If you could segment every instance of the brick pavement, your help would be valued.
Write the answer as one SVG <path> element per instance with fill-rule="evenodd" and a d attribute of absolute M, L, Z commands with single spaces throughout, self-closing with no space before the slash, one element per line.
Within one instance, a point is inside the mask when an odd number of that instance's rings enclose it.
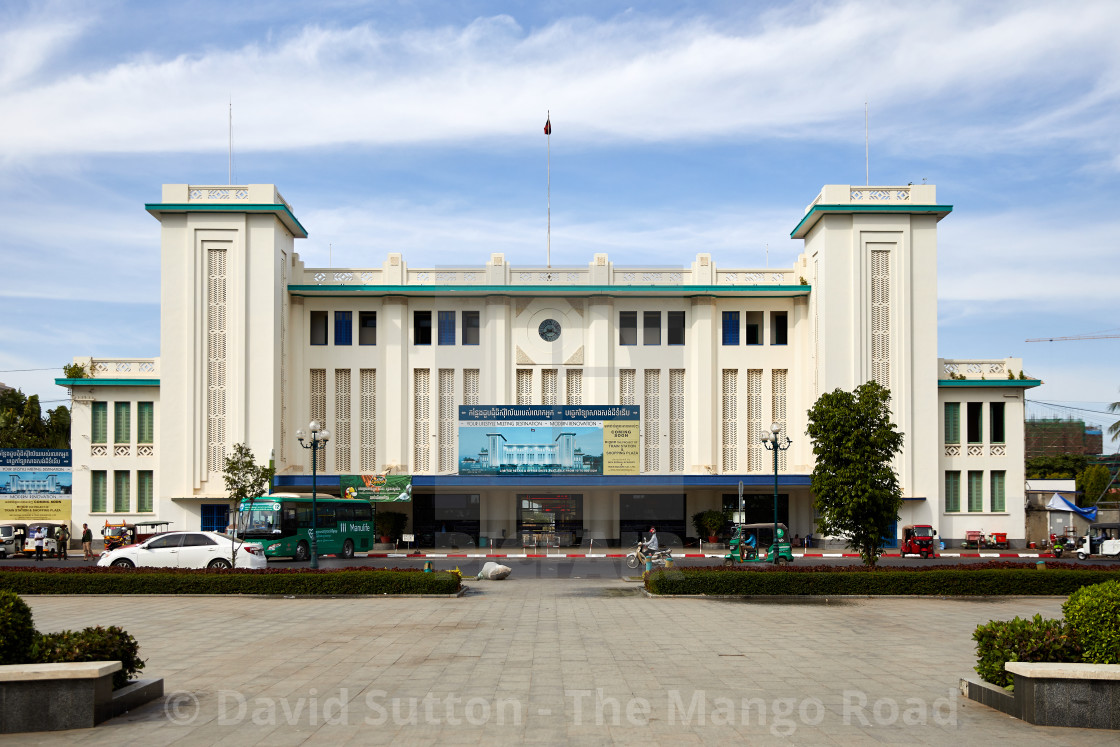
<path fill-rule="evenodd" d="M 461 599 L 289 599 L 182 597 L 107 598 L 29 597 L 39 630 L 118 624 L 138 638 L 149 674 L 165 677 L 166 698 L 89 730 L 0 738 L 0 743 L 25 744 L 376 744 L 694 744 L 747 738 L 756 743 L 864 745 L 869 743 L 968 744 L 1013 740 L 1019 745 L 1099 744 L 1113 736 L 1099 731 L 1034 727 L 959 697 L 957 683 L 974 665 L 970 633 L 979 622 L 1035 613 L 1058 617 L 1061 600 L 1016 598 L 995 600 L 865 599 L 791 604 L 641 597 L 637 585 L 613 579 L 519 579 L 502 582 L 468 582 L 475 591 Z"/>

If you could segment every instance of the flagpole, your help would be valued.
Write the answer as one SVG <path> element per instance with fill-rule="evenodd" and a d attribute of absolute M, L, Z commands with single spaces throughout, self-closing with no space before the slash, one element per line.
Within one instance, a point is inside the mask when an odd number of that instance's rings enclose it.
<path fill-rule="evenodd" d="M 547 164 L 547 251 L 546 266 L 550 269 L 551 265 L 550 256 L 551 258 L 550 247 L 550 219 L 551 215 L 550 202 L 550 148 L 551 128 L 549 125 L 547 135 L 547 151 L 548 153 Z M 550 111 L 547 111 L 546 121 L 550 126 Z"/>

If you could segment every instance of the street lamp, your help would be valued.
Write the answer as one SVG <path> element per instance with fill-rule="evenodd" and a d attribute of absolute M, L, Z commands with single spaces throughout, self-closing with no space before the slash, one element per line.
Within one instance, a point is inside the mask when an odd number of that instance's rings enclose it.
<path fill-rule="evenodd" d="M 317 505 L 316 501 L 317 483 L 317 453 L 321 447 L 325 452 L 326 444 L 330 438 L 330 432 L 326 429 L 321 427 L 318 421 L 312 420 L 308 426 L 311 434 L 309 442 L 305 442 L 305 432 L 301 429 L 297 431 L 297 439 L 302 447 L 312 451 L 312 510 L 311 527 L 309 532 L 310 540 L 310 568 L 318 569 L 317 536 Z"/>
<path fill-rule="evenodd" d="M 774 510 L 773 555 L 773 562 L 779 565 L 780 555 L 779 549 L 778 510 L 778 462 L 779 452 L 787 450 L 790 446 L 792 440 L 787 436 L 783 439 L 778 436 L 782 429 L 781 424 L 775 422 L 770 426 L 770 430 L 761 432 L 761 440 L 765 448 L 773 452 L 774 488 L 773 506 Z"/>

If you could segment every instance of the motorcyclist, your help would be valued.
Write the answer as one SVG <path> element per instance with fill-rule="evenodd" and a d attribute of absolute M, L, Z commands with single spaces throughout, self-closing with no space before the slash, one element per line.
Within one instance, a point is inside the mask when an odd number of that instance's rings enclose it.
<path fill-rule="evenodd" d="M 650 532 L 648 537 L 642 541 L 644 554 L 652 555 L 660 551 L 659 541 L 657 536 L 655 527 L 651 526 L 649 532 Z"/>

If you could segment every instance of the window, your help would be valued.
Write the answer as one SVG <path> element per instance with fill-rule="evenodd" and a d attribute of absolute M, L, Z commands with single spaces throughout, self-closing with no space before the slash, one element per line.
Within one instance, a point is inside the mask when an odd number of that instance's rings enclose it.
<path fill-rule="evenodd" d="M 993 512 L 1005 512 L 1005 496 L 1006 474 L 1004 470 L 990 472 L 990 496 L 991 506 L 990 510 Z"/>
<path fill-rule="evenodd" d="M 334 343 L 337 346 L 347 346 L 352 345 L 352 312 L 348 311 L 336 311 L 334 316 L 335 318 Z"/>
<path fill-rule="evenodd" d="M 787 312 L 771 312 L 771 345 L 786 345 L 788 341 L 788 316 Z"/>
<path fill-rule="evenodd" d="M 131 408 L 129 402 L 116 402 L 114 405 L 114 443 L 121 444 L 126 444 L 130 442 L 131 438 L 130 428 Z"/>
<path fill-rule="evenodd" d="M 154 538 L 145 547 L 150 550 L 180 548 L 184 535 L 182 534 L 172 534 L 167 536 Z"/>
<path fill-rule="evenodd" d="M 971 402 L 967 404 L 967 441 L 971 444 L 982 443 L 982 413 L 983 403 Z"/>
<path fill-rule="evenodd" d="M 454 345 L 456 340 L 455 319 L 456 315 L 456 311 L 438 311 L 438 345 Z"/>
<path fill-rule="evenodd" d="M 91 441 L 95 444 L 104 444 L 107 440 L 107 402 L 94 402 L 92 405 L 92 428 Z"/>
<path fill-rule="evenodd" d="M 328 317 L 326 311 L 310 311 L 310 345 L 327 345 L 328 337 Z"/>
<path fill-rule="evenodd" d="M 947 471 L 945 474 L 945 512 L 960 512 L 961 484 L 961 475 L 959 471 Z"/>
<path fill-rule="evenodd" d="M 479 345 L 480 315 L 478 311 L 462 311 L 462 345 Z"/>
<path fill-rule="evenodd" d="M 431 345 L 431 311 L 414 311 L 414 345 Z"/>
<path fill-rule="evenodd" d="M 661 311 L 647 311 L 643 313 L 643 345 L 661 345 Z"/>
<path fill-rule="evenodd" d="M 218 544 L 213 539 L 202 534 L 197 534 L 191 533 L 183 536 L 182 547 L 193 547 L 210 546 Z"/>
<path fill-rule="evenodd" d="M 619 315 L 619 344 L 624 346 L 637 344 L 637 311 L 622 311 Z"/>
<path fill-rule="evenodd" d="M 669 311 L 667 314 L 667 345 L 685 345 L 685 311 Z"/>
<path fill-rule="evenodd" d="M 103 513 L 107 511 L 107 472 L 103 470 L 95 470 L 91 472 L 91 513 Z"/>
<path fill-rule="evenodd" d="M 150 444 L 154 442 L 154 404 L 151 402 L 139 402 L 137 405 L 137 442 L 141 444 Z"/>
<path fill-rule="evenodd" d="M 740 315 L 738 311 L 724 311 L 722 315 L 722 344 L 726 346 L 729 345 L 739 345 L 740 334 L 739 321 Z"/>
<path fill-rule="evenodd" d="M 119 470 L 114 472 L 114 512 L 129 512 L 131 507 L 130 473 L 126 470 Z"/>
<path fill-rule="evenodd" d="M 944 444 L 960 444 L 960 402 L 946 402 L 944 406 Z"/>
<path fill-rule="evenodd" d="M 968 512 L 983 512 L 983 497 L 982 493 L 983 471 L 968 471 Z"/>
<path fill-rule="evenodd" d="M 376 311 L 368 311 L 366 312 L 359 312 L 359 345 L 376 345 L 377 339 L 377 315 Z"/>
<path fill-rule="evenodd" d="M 745 317 L 745 344 L 750 345 L 762 345 L 762 336 L 763 314 L 760 310 L 756 312 L 746 312 Z"/>
<path fill-rule="evenodd" d="M 1000 444 L 1005 443 L 1005 403 L 1001 402 L 993 402 L 989 404 L 990 426 L 990 442 Z"/>
<path fill-rule="evenodd" d="M 153 512 L 153 472 L 150 470 L 142 470 L 137 472 L 138 482 L 138 506 L 137 510 L 140 512 Z"/>

